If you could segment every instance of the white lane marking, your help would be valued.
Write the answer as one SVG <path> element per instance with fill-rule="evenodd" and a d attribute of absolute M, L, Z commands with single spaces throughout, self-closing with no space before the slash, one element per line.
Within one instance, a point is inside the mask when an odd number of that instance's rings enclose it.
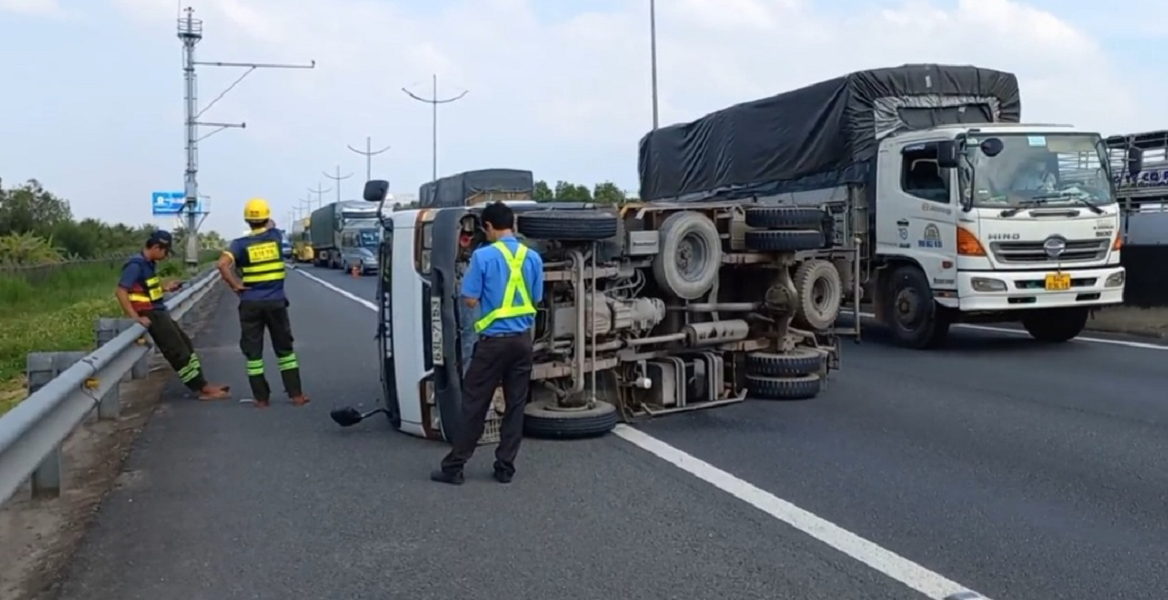
<path fill-rule="evenodd" d="M 1162 351 L 1168 351 L 1168 345 L 1133 341 L 1078 336 L 1072 341 L 1128 347 L 1139 349 Z M 1026 331 L 1017 329 L 971 324 L 955 324 L 954 327 L 991 332 L 1026 336 L 1030 335 Z M 860 316 L 865 319 L 875 319 L 874 313 L 860 312 Z M 841 311 L 841 315 L 852 315 L 851 311 Z"/>
<path fill-rule="evenodd" d="M 798 507 L 643 432 L 622 424 L 616 427 L 614 433 L 625 440 L 781 521 L 801 531 L 873 569 L 935 600 L 945 600 L 959 593 L 961 598 L 984 600 L 989 599 L 910 560 L 885 549 L 822 518 Z M 319 284 L 374 311 L 378 309 L 376 305 L 302 270 L 298 272 Z"/>
<path fill-rule="evenodd" d="M 873 569 L 935 600 L 944 600 L 958 593 L 970 598 L 985 598 L 966 587 L 842 528 L 822 518 L 753 485 L 662 441 L 634 428 L 621 424 L 613 431 L 616 435 L 775 518 L 801 531 Z"/>
<path fill-rule="evenodd" d="M 360 304 L 373 311 L 378 311 L 378 306 L 374 303 L 353 294 L 314 275 L 310 274 L 303 270 L 297 268 L 296 272 L 317 283 L 343 296 Z"/>

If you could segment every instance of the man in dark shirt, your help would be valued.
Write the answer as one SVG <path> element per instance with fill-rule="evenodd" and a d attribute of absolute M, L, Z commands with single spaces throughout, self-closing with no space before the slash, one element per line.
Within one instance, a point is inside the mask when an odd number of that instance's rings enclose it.
<path fill-rule="evenodd" d="M 217 400 L 230 398 L 228 386 L 209 384 L 204 377 L 201 363 L 190 339 L 169 313 L 163 301 L 163 292 L 173 292 L 182 286 L 179 282 L 173 282 L 164 286 L 156 271 L 157 263 L 169 255 L 173 240 L 170 233 L 160 230 L 154 232 L 148 239 L 142 252 L 130 258 L 124 265 L 115 294 L 126 316 L 136 320 L 144 326 L 160 351 L 188 388 L 197 393 L 200 400 Z"/>
<path fill-rule="evenodd" d="M 502 384 L 505 405 L 493 470 L 495 479 L 501 483 L 510 483 L 515 472 L 514 463 L 522 440 L 524 411 L 528 397 L 533 358 L 532 330 L 536 312 L 535 305 L 542 301 L 544 279 L 542 258 L 536 251 L 519 242 L 513 232 L 515 217 L 511 208 L 500 201 L 483 208 L 482 219 L 488 237 L 493 243 L 475 250 L 463 279 L 461 295 L 467 307 L 479 309 L 481 316 L 474 326 L 479 336 L 468 369 L 462 380 L 463 420 L 454 432 L 451 452 L 442 460 L 441 468 L 432 472 L 431 479 L 443 483 L 460 484 L 464 481 L 463 468 L 472 455 L 485 427 L 485 419 L 497 387 Z"/>
<path fill-rule="evenodd" d="M 261 408 L 270 406 L 271 389 L 264 374 L 263 348 L 265 330 L 269 333 L 278 361 L 278 365 L 286 392 L 297 407 L 307 404 L 309 399 L 303 392 L 288 310 L 289 303 L 284 289 L 285 267 L 281 250 L 283 235 L 270 219 L 270 208 L 266 201 L 252 198 L 245 206 L 244 219 L 252 230 L 249 235 L 233 240 L 218 262 L 218 268 L 225 282 L 240 298 L 239 310 L 241 331 L 240 347 L 247 361 L 247 374 L 253 394 L 254 407 Z M 232 266 L 238 267 L 242 277 L 237 279 Z"/>

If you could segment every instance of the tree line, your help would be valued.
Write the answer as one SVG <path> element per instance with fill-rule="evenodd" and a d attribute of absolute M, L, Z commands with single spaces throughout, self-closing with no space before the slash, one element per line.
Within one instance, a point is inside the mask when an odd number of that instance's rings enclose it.
<path fill-rule="evenodd" d="M 533 199 L 540 202 L 557 201 L 584 202 L 594 202 L 600 204 L 620 204 L 635 199 L 628 196 L 615 183 L 608 181 L 598 183 L 590 187 L 561 180 L 552 185 L 542 179 L 534 183 Z M 406 210 L 418 208 L 418 201 L 406 203 L 395 202 L 392 206 L 393 210 Z"/>
<path fill-rule="evenodd" d="M 74 219 L 69 201 L 46 190 L 38 180 L 31 179 L 22 184 L 6 188 L 0 180 L 0 266 L 19 266 L 52 264 L 78 260 L 97 259 L 128 254 L 138 249 L 157 227 L 152 224 L 133 226 L 122 224 L 110 224 L 94 218 Z M 212 232 L 200 236 L 203 247 L 222 247 L 223 242 L 216 233 Z M 184 233 L 179 229 L 174 232 L 177 243 Z"/>

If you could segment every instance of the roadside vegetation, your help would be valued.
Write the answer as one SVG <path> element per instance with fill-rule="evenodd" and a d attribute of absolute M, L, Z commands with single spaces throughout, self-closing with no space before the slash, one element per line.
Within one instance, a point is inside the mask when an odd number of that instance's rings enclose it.
<path fill-rule="evenodd" d="M 108 224 L 95 219 L 74 220 L 68 201 L 46 190 L 35 180 L 13 188 L 0 187 L 0 351 L 0 415 L 25 397 L 24 367 L 27 353 L 35 351 L 89 350 L 94 347 L 93 325 L 96 318 L 120 316 L 121 312 L 113 295 L 113 290 L 125 258 L 139 249 L 155 226 L 149 224 L 135 227 L 122 224 Z M 184 277 L 184 266 L 177 260 L 162 264 L 160 272 L 166 278 Z M 204 259 L 214 259 L 215 250 L 225 243 L 213 232 L 200 240 L 204 248 L 212 249 Z M 181 238 L 183 232 L 175 231 L 176 238 Z"/>

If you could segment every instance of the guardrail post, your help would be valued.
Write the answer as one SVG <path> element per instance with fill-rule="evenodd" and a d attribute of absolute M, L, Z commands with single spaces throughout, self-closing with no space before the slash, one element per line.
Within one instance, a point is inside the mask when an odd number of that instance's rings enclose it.
<path fill-rule="evenodd" d="M 68 368 L 85 357 L 87 353 L 75 351 L 71 352 L 36 352 L 28 354 L 26 361 L 26 373 L 28 384 L 28 391 L 30 395 L 39 390 Z M 61 487 L 61 448 L 59 444 L 41 463 L 31 477 L 32 496 L 36 497 L 53 496 L 59 495 Z"/>

